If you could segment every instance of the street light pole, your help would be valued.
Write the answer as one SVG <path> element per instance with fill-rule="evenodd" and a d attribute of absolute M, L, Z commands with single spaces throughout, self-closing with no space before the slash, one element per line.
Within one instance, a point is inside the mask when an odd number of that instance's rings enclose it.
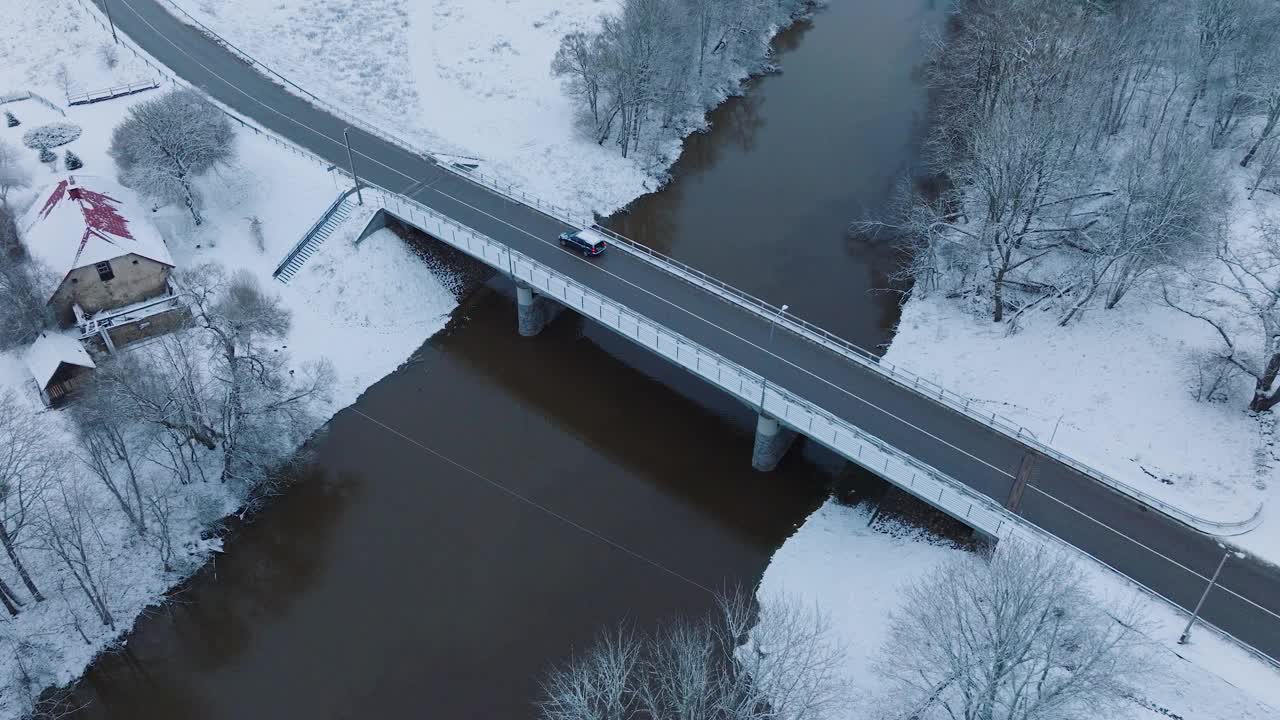
<path fill-rule="evenodd" d="M 343 133 L 347 151 L 350 169 L 355 185 L 359 205 L 363 205 L 361 190 L 361 184 L 357 174 L 356 174 L 351 146 L 349 138 L 349 128 L 344 128 Z"/>
<path fill-rule="evenodd" d="M 1205 589 L 1200 598 L 1189 620 L 1178 641 L 1179 644 L 1187 644 L 1193 625 L 1198 618 L 1199 613 L 1207 597 L 1214 586 L 1224 565 L 1228 558 L 1232 553 L 1228 549 L 1224 554 L 1210 580 L 1209 584 Z"/>
<path fill-rule="evenodd" d="M 102 6 L 108 20 L 114 42 L 119 45 L 119 43 L 111 13 L 110 8 L 109 0 L 102 0 Z"/>
<path fill-rule="evenodd" d="M 769 338 L 767 347 L 771 352 L 772 343 L 777 320 L 781 315 L 785 313 L 789 306 L 783 303 L 777 314 L 771 316 Z M 764 415 L 764 403 L 768 385 L 767 377 L 761 375 L 763 380 L 761 397 L 759 407 L 759 414 Z"/>

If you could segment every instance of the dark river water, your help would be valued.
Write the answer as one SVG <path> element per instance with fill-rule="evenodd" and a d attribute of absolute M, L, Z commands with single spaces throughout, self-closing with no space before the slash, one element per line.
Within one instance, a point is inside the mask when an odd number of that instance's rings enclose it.
<path fill-rule="evenodd" d="M 77 688 L 83 718 L 532 718 L 541 672 L 589 643 L 597 629 L 626 619 L 646 627 L 674 614 L 706 611 L 712 588 L 757 582 L 773 552 L 823 500 L 842 464 L 820 448 L 800 447 L 771 475 L 750 469 L 753 413 L 578 316 L 564 314 L 536 339 L 519 338 L 509 284 L 497 277 L 470 294 L 448 328 L 329 423 L 307 475 L 227 541 L 227 551 L 183 588 L 172 603 L 140 620 L 124 651 L 99 659 Z M 896 174 L 911 166 L 925 99 L 913 75 L 922 53 L 921 26 L 942 19 L 929 0 L 835 0 L 813 19 L 781 34 L 775 44 L 782 73 L 762 78 L 712 115 L 713 130 L 691 138 L 668 189 L 639 201 L 613 226 L 871 348 L 887 340 L 896 317 L 896 297 L 880 292 L 895 261 L 890 249 L 847 240 L 850 218 L 881 201 Z M 844 471 L 845 480 L 870 492 L 878 481 Z"/>

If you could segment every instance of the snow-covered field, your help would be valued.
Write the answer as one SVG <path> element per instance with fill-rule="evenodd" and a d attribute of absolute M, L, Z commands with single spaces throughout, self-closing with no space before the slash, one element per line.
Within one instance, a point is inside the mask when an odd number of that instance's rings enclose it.
<path fill-rule="evenodd" d="M 329 404 L 318 415 L 327 418 L 404 361 L 428 337 L 443 327 L 457 300 L 447 286 L 391 231 L 378 231 L 357 246 L 353 242 L 371 213 L 355 213 L 330 237 L 322 251 L 286 287 L 270 279 L 277 262 L 339 193 L 338 180 L 320 166 L 248 131 L 238 131 L 236 162 L 202 179 L 206 224 L 195 228 L 183 208 L 163 207 L 149 218 L 160 228 L 179 269 L 210 260 L 251 272 L 293 312 L 292 329 L 282 345 L 295 363 L 326 357 L 333 363 L 337 381 Z M 18 619 L 0 618 L 0 718 L 18 717 L 39 687 L 73 681 L 98 652 L 118 641 L 143 610 L 219 548 L 217 541 L 200 541 L 201 530 L 233 510 L 235 501 L 226 485 L 197 483 L 177 489 L 169 478 L 171 500 L 176 504 L 174 537 L 180 556 L 172 572 L 164 572 L 155 552 L 135 538 L 101 486 L 78 462 L 69 467 L 84 475 L 73 480 L 101 510 L 97 517 L 110 553 L 98 559 L 117 624 L 105 628 L 88 610 L 69 576 L 35 546 L 21 550 L 36 582 L 50 599 L 26 605 Z M 0 28 L 0 93 L 33 91 L 62 106 L 65 100 L 64 65 L 74 93 L 150 78 L 145 67 L 123 51 L 112 69 L 93 48 L 110 40 L 74 3 L 44 4 L 20 0 Z M 31 99 L 2 105 L 23 123 L 15 128 L 0 126 L 0 138 L 19 149 L 33 180 L 32 188 L 11 193 L 9 200 L 20 214 L 57 175 L 20 144 L 23 132 L 48 122 L 68 120 L 84 130 L 69 147 L 84 161 L 83 173 L 114 176 L 116 168 L 106 152 L 111 132 L 130 105 L 153 96 L 154 92 L 66 110 L 66 117 Z M 11 388 L 70 451 L 74 439 L 65 413 L 44 411 L 18 350 L 0 354 L 0 392 Z M 251 216 L 262 220 L 266 249 L 258 251 L 248 228 Z M 24 673 L 31 679 L 24 689 L 16 679 Z"/>
<path fill-rule="evenodd" d="M 478 157 L 483 172 L 499 177 L 544 200 L 569 209 L 574 217 L 608 214 L 656 187 L 679 152 L 679 142 L 669 141 L 657 161 L 622 158 L 613 146 L 601 147 L 575 132 L 573 106 L 549 68 L 561 37 L 571 31 L 596 28 L 600 16 L 619 7 L 616 0 L 373 0 L 354 4 L 341 0 L 279 0 L 269 3 L 247 0 L 165 0 L 306 90 L 426 150 Z M 729 72 L 745 79 L 746 71 Z"/>
<path fill-rule="evenodd" d="M 888 629 L 888 613 L 898 607 L 900 588 L 962 550 L 927 533 L 885 519 L 868 528 L 869 513 L 865 506 L 848 507 L 829 500 L 775 553 L 756 593 L 766 605 L 771 598 L 785 597 L 816 605 L 830 615 L 835 636 L 846 648 L 845 676 L 854 696 L 851 720 L 872 720 L 881 689 L 874 667 L 881 660 Z M 1150 605 L 1151 638 L 1161 649 L 1149 683 L 1127 717 L 1106 720 L 1229 720 L 1262 720 L 1276 717 L 1280 706 L 1280 674 L 1203 629 L 1196 632 L 1191 646 L 1175 646 L 1184 620 L 1161 603 L 1143 599 Z M 1111 573 L 1097 573 L 1096 594 L 1121 599 L 1131 592 Z M 1185 659 L 1174 652 L 1174 648 L 1188 654 Z M 1165 708 L 1165 713 L 1156 712 L 1152 707 Z"/>

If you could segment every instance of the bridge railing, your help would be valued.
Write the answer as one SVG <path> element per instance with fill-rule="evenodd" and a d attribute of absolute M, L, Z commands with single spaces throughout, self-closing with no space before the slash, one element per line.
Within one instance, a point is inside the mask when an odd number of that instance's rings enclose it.
<path fill-rule="evenodd" d="M 788 390 L 604 296 L 586 286 L 511 248 L 416 202 L 377 187 L 371 194 L 377 205 L 448 244 L 534 287 L 537 291 L 623 335 L 754 407 L 760 407 L 769 415 L 965 523 L 1000 539 L 1017 539 L 1034 543 L 1048 542 L 1080 555 L 1115 573 L 1154 598 L 1180 609 L 1177 603 L 1092 554 L 1067 543 L 1005 509 L 999 503 Z M 1257 657 L 1276 666 L 1277 661 L 1237 637 L 1202 619 L 1204 623 Z M 1208 581 L 1200 572 L 1173 563 L 1177 567 Z M 1251 603 L 1249 599 L 1221 585 L 1220 589 Z M 1155 561 L 1174 562 L 1156 553 Z"/>
<path fill-rule="evenodd" d="M 1236 521 L 1218 521 L 1200 517 L 1117 479 L 1044 443 L 1028 428 L 994 412 L 986 412 L 978 408 L 970 397 L 952 391 L 938 383 L 892 363 L 857 345 L 774 305 L 724 282 L 707 273 L 597 224 L 582 222 L 563 209 L 539 201 L 500 179 L 448 163 L 437 163 L 443 168 L 516 201 L 524 203 L 568 225 L 589 226 L 610 238 L 616 246 L 722 299 L 774 321 L 778 327 L 843 356 L 917 394 L 977 421 L 1003 434 L 1016 439 L 1032 449 L 1145 504 L 1158 509 L 1193 528 L 1215 535 L 1238 535 L 1253 529 L 1261 523 L 1262 504 L 1247 518 Z"/>
<path fill-rule="evenodd" d="M 750 405 L 758 406 L 771 416 L 974 527 L 999 538 L 1011 532 L 1010 516 L 999 504 L 932 467 L 917 460 L 811 402 L 773 384 L 761 376 L 662 326 L 560 273 L 421 204 L 381 189 L 369 193 L 383 209 L 478 259 L 532 286 L 535 290 L 639 343 Z"/>
<path fill-rule="evenodd" d="M 497 177 L 455 164 L 444 157 L 417 149 L 415 144 L 349 113 L 307 90 L 235 45 L 198 20 L 173 0 L 161 0 L 181 18 L 248 63 L 279 82 L 283 86 L 371 136 L 431 161 L 440 167 L 569 225 L 583 227 L 590 225 L 610 236 L 618 246 L 726 300 L 776 320 L 779 327 L 846 357 L 904 387 L 926 398 L 1020 441 L 1040 453 L 1075 469 L 1079 472 L 1163 512 L 1192 527 L 1214 535 L 1238 535 L 1254 528 L 1261 522 L 1261 504 L 1248 519 L 1223 522 L 1200 517 L 1117 479 L 1040 441 L 1030 429 L 999 414 L 980 410 L 970 398 L 899 366 L 884 361 L 874 353 L 671 257 L 595 224 L 593 220 L 574 216 L 569 209 L 543 200 Z"/>

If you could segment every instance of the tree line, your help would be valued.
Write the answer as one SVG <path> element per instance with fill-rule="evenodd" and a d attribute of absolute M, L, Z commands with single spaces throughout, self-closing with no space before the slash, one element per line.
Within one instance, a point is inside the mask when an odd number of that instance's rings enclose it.
<path fill-rule="evenodd" d="M 924 194 L 905 183 L 890 218 L 854 224 L 858 231 L 896 230 L 909 246 L 910 261 L 902 274 L 918 294 L 942 293 L 1014 331 L 1029 312 L 1047 313 L 1065 326 L 1093 309 L 1116 310 L 1139 288 L 1212 325 L 1223 343 L 1205 362 L 1218 382 L 1232 374 L 1250 376 L 1256 388 L 1249 407 L 1262 411 L 1279 402 L 1280 338 L 1277 334 L 1275 249 L 1280 230 L 1261 218 L 1242 239 L 1231 235 L 1232 179 L 1242 177 L 1247 197 L 1280 192 L 1280 7 L 1268 0 L 1128 0 L 1119 3 L 1082 0 L 960 0 L 945 34 L 936 37 L 926 72 L 935 100 L 925 159 L 928 171 L 946 179 L 942 191 Z"/>
<path fill-rule="evenodd" d="M 735 91 L 744 75 L 766 68 L 771 30 L 788 23 L 809 4 L 804 0 L 623 0 L 620 10 L 601 17 L 599 30 L 572 32 L 563 37 L 551 66 L 552 73 L 563 80 L 565 92 L 577 102 L 582 130 L 600 146 L 612 140 L 625 158 L 641 150 L 656 151 L 662 141 L 680 137 L 704 124 L 703 112 Z"/>

